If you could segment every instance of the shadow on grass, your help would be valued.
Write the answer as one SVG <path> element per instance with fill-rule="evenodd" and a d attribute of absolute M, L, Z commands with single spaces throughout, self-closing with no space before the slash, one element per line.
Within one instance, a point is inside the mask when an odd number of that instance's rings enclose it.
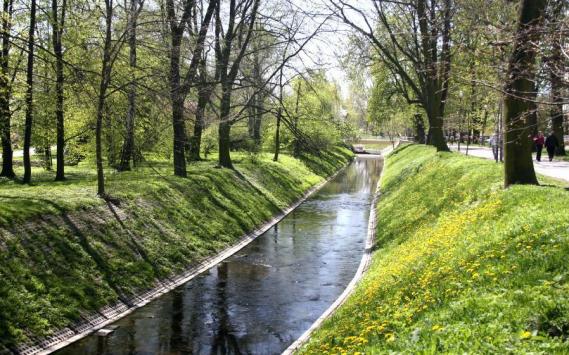
<path fill-rule="evenodd" d="M 54 183 L 50 175 L 45 173 L 46 180 L 38 179 L 38 185 L 52 188 L 0 188 L 0 199 L 3 203 L 0 219 L 0 274 L 4 276 L 0 281 L 0 344 L 12 348 L 26 336 L 43 335 L 55 327 L 62 327 L 80 319 L 83 311 L 95 311 L 104 305 L 119 299 L 125 303 L 135 291 L 150 287 L 158 277 L 171 275 L 232 242 L 244 233 L 252 230 L 301 196 L 307 186 L 303 173 L 294 175 L 281 164 L 261 161 L 258 166 L 243 159 L 237 170 L 213 169 L 214 162 L 206 161 L 188 166 L 189 177 L 184 179 L 165 174 L 171 165 L 165 162 L 125 173 L 107 174 L 109 191 L 119 200 L 101 200 L 94 197 L 94 173 L 77 171 L 77 176 L 70 173 L 67 181 Z M 314 174 L 327 177 L 349 159 L 340 152 L 309 158 Z M 122 208 L 128 209 L 128 216 L 123 215 Z M 8 238 L 4 238 L 4 231 L 8 231 Z"/>

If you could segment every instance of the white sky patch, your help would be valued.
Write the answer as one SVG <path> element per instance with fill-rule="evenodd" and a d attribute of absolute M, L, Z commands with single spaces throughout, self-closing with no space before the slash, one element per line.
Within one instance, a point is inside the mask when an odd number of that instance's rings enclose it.
<path fill-rule="evenodd" d="M 346 53 L 348 49 L 348 42 L 350 34 L 353 33 L 353 29 L 336 17 L 332 16 L 331 4 L 329 0 L 318 0 L 310 3 L 302 0 L 291 0 L 292 4 L 299 10 L 311 14 L 312 18 L 311 25 L 313 31 L 322 21 L 326 20 L 326 24 L 322 27 L 318 36 L 308 43 L 303 54 L 300 59 L 308 67 L 325 69 L 329 79 L 337 83 L 340 88 L 342 97 L 346 98 L 350 96 L 350 83 L 346 74 L 341 64 L 341 59 Z M 352 0 L 347 2 L 361 10 L 367 15 L 374 14 L 373 0 L 367 0 L 361 1 Z M 350 20 L 357 25 L 367 29 L 367 25 L 363 17 L 357 13 L 352 11 L 348 13 Z M 370 23 L 374 23 L 374 19 L 368 19 Z"/>

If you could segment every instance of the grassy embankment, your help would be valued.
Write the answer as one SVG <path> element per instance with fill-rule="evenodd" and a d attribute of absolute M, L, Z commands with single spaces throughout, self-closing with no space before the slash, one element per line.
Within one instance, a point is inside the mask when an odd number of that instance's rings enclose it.
<path fill-rule="evenodd" d="M 300 198 L 309 188 L 320 182 L 347 163 L 353 154 L 342 147 L 317 157 L 308 155 L 300 161 L 284 154 L 276 164 L 268 154 L 252 159 L 244 155 L 234 154 L 236 171 L 216 168 L 212 160 L 189 165 L 188 179 L 172 177 L 170 162 L 151 162 L 132 172 L 108 174 L 107 186 L 109 192 L 119 203 L 109 204 L 95 196 L 95 176 L 91 164 L 68 168 L 68 180 L 63 183 L 52 183 L 53 173 L 43 173 L 40 168 L 34 170 L 34 186 L 25 186 L 16 182 L 0 181 L 0 350 L 26 340 L 29 335 L 41 336 L 79 319 L 81 313 L 92 311 L 152 286 L 156 280 L 179 273 L 199 260 L 216 253 Z"/>
<path fill-rule="evenodd" d="M 435 353 L 569 353 L 569 192 L 559 187 L 516 186 L 506 190 L 502 188 L 502 169 L 493 162 L 451 153 L 437 154 L 433 149 L 422 146 L 407 146 L 398 150 L 387 159 L 386 171 L 381 183 L 382 197 L 378 205 L 377 243 L 369 271 L 346 304 L 317 331 L 302 353 Z"/>

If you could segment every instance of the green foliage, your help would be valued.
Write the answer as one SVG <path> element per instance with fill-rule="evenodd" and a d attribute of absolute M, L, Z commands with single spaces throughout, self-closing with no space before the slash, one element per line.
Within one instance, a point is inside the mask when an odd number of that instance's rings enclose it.
<path fill-rule="evenodd" d="M 373 84 L 370 95 L 368 100 L 367 115 L 368 122 L 372 124 L 375 128 L 376 133 L 391 137 L 402 133 L 407 127 L 411 126 L 411 119 L 415 113 L 420 108 L 409 105 L 401 94 L 397 89 L 397 85 L 393 81 L 391 74 L 386 66 L 378 63 L 372 69 Z"/>
<path fill-rule="evenodd" d="M 341 141 L 354 135 L 354 128 L 346 118 L 338 86 L 327 79 L 324 71 L 311 71 L 307 77 L 299 77 L 291 82 L 292 92 L 284 97 L 285 115 L 292 124 L 317 147 L 325 150 Z M 280 139 L 282 146 L 286 149 L 292 150 L 295 143 L 295 137 L 283 124 L 280 133 Z M 274 127 L 264 137 L 265 147 L 274 150 Z"/>
<path fill-rule="evenodd" d="M 377 241 L 371 267 L 354 294 L 334 316 L 325 323 L 302 353 L 391 353 L 565 353 L 569 351 L 567 340 L 569 333 L 569 269 L 567 262 L 569 251 L 569 206 L 568 191 L 555 187 L 518 186 L 505 190 L 501 188 L 502 172 L 499 165 L 492 162 L 450 153 L 436 153 L 434 149 L 412 145 L 397 150 L 388 158 L 384 177 L 381 182 L 382 197 L 378 205 Z"/>
<path fill-rule="evenodd" d="M 93 168 L 85 162 L 69 169 L 67 182 L 52 183 L 50 174 L 36 168 L 37 184 L 33 186 L 21 186 L 9 181 L 0 183 L 0 345 L 10 346 L 34 336 L 42 336 L 79 318 L 82 313 L 94 311 L 107 304 L 153 286 L 156 280 L 178 273 L 207 256 L 214 254 L 300 198 L 303 193 L 348 162 L 353 155 L 345 148 L 336 148 L 317 157 L 306 157 L 306 163 L 285 155 L 276 163 L 270 154 L 259 154 L 254 163 L 243 153 L 234 154 L 236 171 L 216 168 L 213 161 L 204 161 L 189 165 L 188 178 L 178 178 L 170 175 L 170 162 L 156 159 L 150 160 L 134 171 L 114 174 L 107 172 L 108 191 L 119 203 L 110 204 L 95 197 Z"/>

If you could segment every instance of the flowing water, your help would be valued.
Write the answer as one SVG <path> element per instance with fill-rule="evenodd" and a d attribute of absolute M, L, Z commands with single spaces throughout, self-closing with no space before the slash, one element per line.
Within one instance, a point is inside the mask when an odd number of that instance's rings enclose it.
<path fill-rule="evenodd" d="M 278 354 L 295 341 L 333 302 L 343 291 L 355 274 L 363 253 L 371 202 L 383 164 L 382 158 L 360 155 L 353 163 L 279 223 L 233 256 L 173 291 L 159 298 L 115 323 L 116 331 L 105 337 L 92 335 L 59 351 L 59 354 Z"/>

